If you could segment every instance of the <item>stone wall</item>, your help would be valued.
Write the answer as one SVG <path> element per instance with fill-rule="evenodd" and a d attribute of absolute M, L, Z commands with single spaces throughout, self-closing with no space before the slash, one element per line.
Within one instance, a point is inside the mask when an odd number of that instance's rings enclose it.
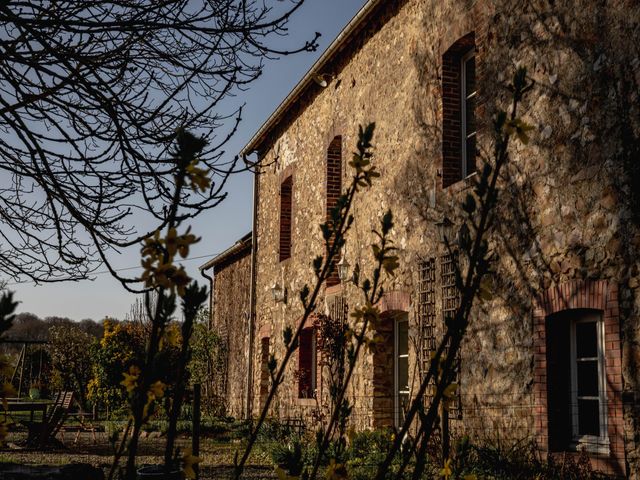
<path fill-rule="evenodd" d="M 240 251 L 226 258 L 220 263 L 214 266 L 212 322 L 212 327 L 220 336 L 226 352 L 225 363 L 219 377 L 218 393 L 226 407 L 226 414 L 238 418 L 243 418 L 246 402 L 249 343 L 250 285 L 251 259 L 250 239 L 246 246 Z"/>
<path fill-rule="evenodd" d="M 478 165 L 491 156 L 491 115 L 509 106 L 507 84 L 517 65 L 526 66 L 534 87 L 520 107 L 524 120 L 535 126 L 529 145 L 513 144 L 509 167 L 501 183 L 501 196 L 490 247 L 497 257 L 492 278 L 492 300 L 477 301 L 461 357 L 461 418 L 452 420 L 452 430 L 488 439 L 536 439 L 535 356 L 534 311 L 537 300 L 551 287 L 579 280 L 605 281 L 619 288 L 618 322 L 622 341 L 622 358 L 608 358 L 610 365 L 620 362 L 622 377 L 611 394 L 621 399 L 624 426 L 612 433 L 624 441 L 624 458 L 616 457 L 601 467 L 620 473 L 626 460 L 632 473 L 640 468 L 637 404 L 640 400 L 640 324 L 638 316 L 640 305 L 638 156 L 640 136 L 638 90 L 640 75 L 638 20 L 640 7 L 634 2 L 584 2 L 579 10 L 572 1 L 541 2 L 506 0 L 468 2 L 411 0 L 385 5 L 325 68 L 336 76 L 325 89 L 313 84 L 263 145 L 260 154 L 266 165 L 258 184 L 256 326 L 280 358 L 283 351 L 282 330 L 299 322 L 303 311 L 296 294 L 305 284 L 313 284 L 312 258 L 324 251 L 319 224 L 324 220 L 326 153 L 333 138 L 342 136 L 343 186 L 349 182 L 348 152 L 355 148 L 358 125 L 376 121 L 374 161 L 383 178 L 356 200 L 354 225 L 343 254 L 351 265 L 360 265 L 362 276 L 370 272 L 372 231 L 387 208 L 395 214 L 393 234 L 400 257 L 400 269 L 386 288 L 408 299 L 401 308 L 409 312 L 412 386 L 419 384 L 421 332 L 417 312 L 420 262 L 436 259 L 436 329 L 441 336 L 444 295 L 441 272 L 443 249 L 437 239 L 435 222 L 445 214 L 460 226 L 459 203 L 470 190 L 474 177 L 442 188 L 441 66 L 443 54 L 458 39 L 475 32 L 478 92 Z M 362 429 L 374 427 L 374 355 L 366 351 L 357 368 L 349 395 L 354 404 L 353 423 Z M 271 412 L 280 416 L 310 418 L 318 402 L 297 398 L 294 359 Z M 293 174 L 292 257 L 279 262 L 278 215 L 280 183 Z M 343 296 L 350 306 L 361 300 L 351 283 L 328 288 L 324 297 Z M 269 287 L 277 282 L 288 290 L 288 303 L 273 303 Z M 254 369 L 253 385 L 260 385 L 260 368 Z M 260 352 L 256 342 L 252 357 L 258 363 Z M 260 402 L 255 397 L 252 412 L 257 415 Z"/>

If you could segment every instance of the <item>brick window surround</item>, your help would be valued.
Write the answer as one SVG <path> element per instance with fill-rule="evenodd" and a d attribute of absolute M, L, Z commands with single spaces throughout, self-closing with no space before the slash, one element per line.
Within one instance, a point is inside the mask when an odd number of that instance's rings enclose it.
<path fill-rule="evenodd" d="M 475 50 L 475 33 L 471 32 L 456 41 L 442 56 L 442 175 L 443 189 L 463 179 L 463 161 L 466 163 L 466 170 L 467 176 L 475 171 L 475 141 L 469 149 L 470 153 L 463 159 L 463 142 L 468 141 L 463 136 L 463 120 L 474 119 L 474 111 L 468 111 L 463 119 L 463 101 L 462 97 L 463 89 L 462 83 L 463 77 L 463 58 Z"/>
<path fill-rule="evenodd" d="M 326 165 L 326 218 L 328 222 L 331 218 L 331 210 L 335 207 L 342 192 L 342 136 L 335 136 L 331 142 L 327 150 Z M 336 285 L 340 283 L 339 275 L 335 267 L 326 281 L 326 286 L 328 287 Z M 334 260 L 334 266 L 338 260 L 337 256 Z"/>
<path fill-rule="evenodd" d="M 604 363 L 606 383 L 606 412 L 608 425 L 609 455 L 590 455 L 592 466 L 602 472 L 623 476 L 625 471 L 623 425 L 621 347 L 619 321 L 618 288 L 616 284 L 603 280 L 573 280 L 550 288 L 535 300 L 533 322 L 534 342 L 534 416 L 537 444 L 544 451 L 554 451 L 549 441 L 548 379 L 547 350 L 547 322 L 552 322 L 557 318 L 556 313 L 576 309 L 591 309 L 601 312 L 604 323 Z"/>
<path fill-rule="evenodd" d="M 289 176 L 283 180 L 280 186 L 280 209 L 279 240 L 279 260 L 283 261 L 291 257 L 292 243 L 292 209 L 293 187 L 293 176 Z"/>

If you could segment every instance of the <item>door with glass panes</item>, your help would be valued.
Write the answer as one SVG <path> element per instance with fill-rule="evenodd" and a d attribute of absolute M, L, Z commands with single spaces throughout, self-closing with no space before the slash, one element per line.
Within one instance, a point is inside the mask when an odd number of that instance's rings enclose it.
<path fill-rule="evenodd" d="M 409 390 L 409 374 L 408 321 L 408 313 L 403 313 L 396 318 L 394 328 L 394 368 L 393 372 L 394 376 L 394 423 L 396 427 L 400 427 L 404 420 L 404 413 L 408 407 L 410 393 Z"/>

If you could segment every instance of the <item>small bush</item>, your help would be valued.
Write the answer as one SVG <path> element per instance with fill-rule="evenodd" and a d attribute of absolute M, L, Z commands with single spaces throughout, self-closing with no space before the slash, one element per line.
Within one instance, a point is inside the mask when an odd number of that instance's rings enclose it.
<path fill-rule="evenodd" d="M 454 460 L 454 472 L 457 478 L 461 478 L 467 474 L 474 474 L 479 478 L 489 478 L 499 480 L 594 480 L 607 479 L 607 476 L 593 471 L 588 456 L 584 453 L 577 456 L 573 454 L 557 457 L 542 458 L 535 443 L 527 439 L 507 444 L 497 441 L 493 443 L 489 442 L 482 445 L 472 445 L 466 437 L 456 441 Z"/>
<path fill-rule="evenodd" d="M 374 476 L 378 466 L 385 458 L 387 453 L 390 449 L 395 438 L 394 433 L 391 429 L 378 429 L 376 430 L 366 430 L 350 435 L 350 443 L 346 453 L 346 460 L 347 468 L 351 480 L 367 480 Z M 398 454 L 385 478 L 395 479 L 401 463 L 401 454 Z M 410 475 L 405 474 L 405 477 L 410 478 Z"/>

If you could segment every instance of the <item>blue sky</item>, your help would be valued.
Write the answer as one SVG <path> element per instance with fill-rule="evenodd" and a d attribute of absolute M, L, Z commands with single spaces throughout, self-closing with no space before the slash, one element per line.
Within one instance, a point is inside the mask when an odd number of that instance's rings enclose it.
<path fill-rule="evenodd" d="M 268 62 L 262 77 L 245 92 L 239 92 L 234 100 L 246 104 L 241 127 L 226 149 L 230 156 L 238 153 L 324 50 L 361 7 L 366 0 L 307 0 L 289 24 L 289 40 L 293 46 L 313 37 L 315 30 L 322 34 L 317 52 L 300 54 Z M 16 298 L 20 301 L 19 312 L 31 312 L 41 317 L 60 316 L 80 320 L 86 318 L 101 319 L 107 316 L 123 319 L 136 297 L 126 292 L 119 283 L 107 274 L 95 275 L 95 280 L 36 286 L 30 283 L 17 284 L 10 282 L 8 288 L 16 293 Z M 225 249 L 251 229 L 252 185 L 252 174 L 245 173 L 233 176 L 227 184 L 228 196 L 224 202 L 213 210 L 204 213 L 192 223 L 193 231 L 203 239 L 194 246 L 190 255 L 193 259 L 185 263 L 191 275 L 203 280 L 199 275 L 198 266 Z M 139 253 L 133 250 L 111 257 L 116 268 L 136 268 L 139 264 Z"/>

